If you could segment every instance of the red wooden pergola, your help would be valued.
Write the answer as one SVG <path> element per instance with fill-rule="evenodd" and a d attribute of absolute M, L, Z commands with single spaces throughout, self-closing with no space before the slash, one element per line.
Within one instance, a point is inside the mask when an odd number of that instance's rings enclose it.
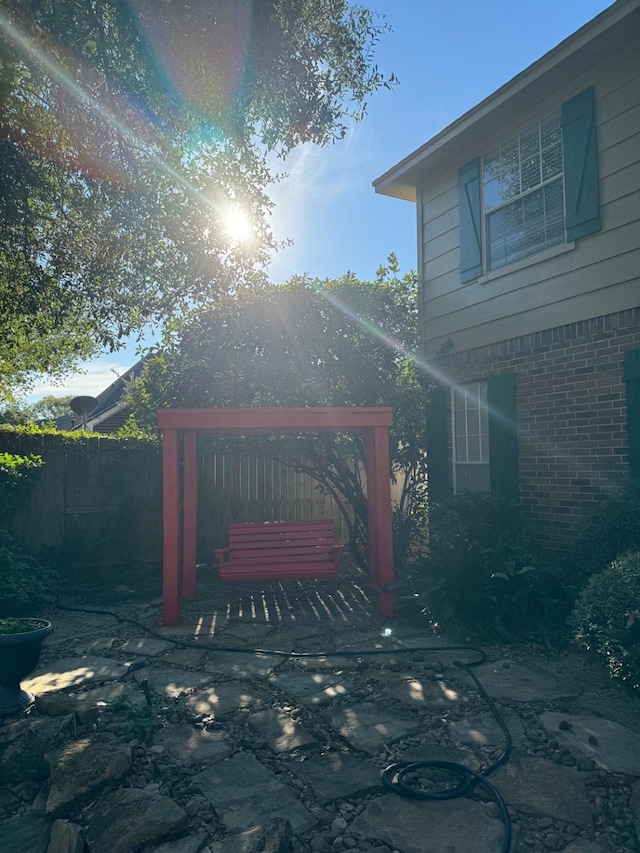
<path fill-rule="evenodd" d="M 162 432 L 163 462 L 163 625 L 180 625 L 180 592 L 185 599 L 194 599 L 196 590 L 197 450 L 197 435 L 207 433 L 237 434 L 263 432 L 345 431 L 360 430 L 365 433 L 367 456 L 366 466 L 368 507 L 368 559 L 370 584 L 385 586 L 394 580 L 393 561 L 390 481 L 389 428 L 392 422 L 392 408 L 261 408 L 201 409 L 162 409 L 157 412 L 158 425 Z M 393 592 L 381 591 L 379 595 L 380 612 L 385 616 L 393 615 L 395 599 Z M 180 591 L 180 564 L 182 567 L 182 587 Z M 182 491 L 182 515 L 180 511 L 180 495 Z M 182 540 L 182 561 L 179 556 Z M 183 458 L 181 466 L 180 451 L 181 446 Z"/>

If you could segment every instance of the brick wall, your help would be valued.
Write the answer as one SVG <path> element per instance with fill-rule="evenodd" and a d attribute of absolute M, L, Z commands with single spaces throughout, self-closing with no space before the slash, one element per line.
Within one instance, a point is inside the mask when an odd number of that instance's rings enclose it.
<path fill-rule="evenodd" d="M 518 442 L 521 502 L 527 522 L 541 543 L 554 550 L 579 550 L 585 524 L 596 499 L 622 482 L 628 475 L 626 402 L 623 375 L 624 351 L 640 348 L 640 312 L 639 308 L 566 325 L 462 352 L 452 352 L 443 357 L 442 363 L 455 382 L 464 383 L 504 373 L 515 373 L 517 377 Z"/>

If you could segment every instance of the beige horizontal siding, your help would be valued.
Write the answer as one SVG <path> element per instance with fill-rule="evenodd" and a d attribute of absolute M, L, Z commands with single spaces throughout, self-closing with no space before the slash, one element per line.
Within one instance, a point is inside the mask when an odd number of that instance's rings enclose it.
<path fill-rule="evenodd" d="M 596 89 L 602 230 L 570 247 L 560 247 L 492 273 L 476 282 L 461 284 L 459 276 L 459 224 L 457 202 L 457 169 L 462 163 L 452 163 L 452 170 L 422 189 L 419 231 L 422 237 L 422 290 L 421 310 L 430 353 L 450 338 L 457 349 L 466 349 L 569 322 L 640 305 L 640 66 L 636 49 L 574 88 L 559 94 L 555 110 L 569 97 L 594 82 Z M 496 141 L 506 140 L 523 128 L 511 126 L 496 134 Z M 548 104 L 539 116 L 528 116 L 526 123 L 549 114 Z"/>

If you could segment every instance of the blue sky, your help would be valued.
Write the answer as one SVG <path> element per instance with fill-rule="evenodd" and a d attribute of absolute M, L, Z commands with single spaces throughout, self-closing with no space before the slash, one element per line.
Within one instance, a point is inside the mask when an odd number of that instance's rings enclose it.
<path fill-rule="evenodd" d="M 392 250 L 398 255 L 403 272 L 416 267 L 415 205 L 374 194 L 372 181 L 610 5 L 606 0 L 539 0 L 534 4 L 517 3 L 512 0 L 451 0 L 437 3 L 432 0 L 359 0 L 365 6 L 383 15 L 394 30 L 384 36 L 377 48 L 376 63 L 384 73 L 394 73 L 401 83 L 391 91 L 383 90 L 371 98 L 366 119 L 350 129 L 345 139 L 324 150 L 307 145 L 294 152 L 286 166 L 289 177 L 273 188 L 272 197 L 276 205 L 272 223 L 277 239 L 292 238 L 294 245 L 278 253 L 270 266 L 271 280 L 281 283 L 292 275 L 306 273 L 322 278 L 335 277 L 349 270 L 367 280 Z M 30 400 L 49 394 L 98 394 L 136 360 L 135 346 L 99 359 L 61 387 L 39 382 Z"/>

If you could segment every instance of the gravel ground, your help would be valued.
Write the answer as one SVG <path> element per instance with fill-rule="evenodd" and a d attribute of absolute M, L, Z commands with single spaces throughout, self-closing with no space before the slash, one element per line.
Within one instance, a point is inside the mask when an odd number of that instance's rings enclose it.
<path fill-rule="evenodd" d="M 345 748 L 345 744 L 317 710 L 297 704 L 262 677 L 246 681 L 247 685 L 267 697 L 250 711 L 272 708 L 282 709 L 318 739 L 316 745 L 283 753 L 273 752 L 249 723 L 249 709 L 240 709 L 220 718 L 193 713 L 184 698 L 171 699 L 152 695 L 152 706 L 142 705 L 135 711 L 116 706 L 104 709 L 96 721 L 78 729 L 78 736 L 90 735 L 101 741 L 120 741 L 132 746 L 132 769 L 124 785 L 167 794 L 183 807 L 187 814 L 191 831 L 203 830 L 210 841 L 224 838 L 225 830 L 212 806 L 193 783 L 193 778 L 208 764 L 187 766 L 172 758 L 162 746 L 154 745 L 154 736 L 159 730 L 186 722 L 206 731 L 225 732 L 235 749 L 251 753 L 283 781 L 318 820 L 317 827 L 294 837 L 294 853 L 325 853 L 344 850 L 400 853 L 373 839 L 365 839 L 350 832 L 351 823 L 379 793 L 322 805 L 291 770 L 295 763 L 329 748 Z M 514 852 L 523 853 L 567 850 L 577 839 L 588 838 L 610 853 L 640 853 L 633 804 L 633 777 L 599 771 L 589 761 L 579 761 L 542 727 L 538 715 L 543 710 L 571 711 L 571 701 L 543 703 L 502 703 L 499 710 L 518 720 L 524 737 L 516 748 L 524 755 L 541 757 L 584 774 L 592 808 L 593 826 L 589 831 L 569 823 L 509 808 L 514 827 Z M 407 707 L 386 696 L 375 676 L 381 672 L 411 672 L 435 680 L 444 676 L 447 684 L 464 699 L 445 710 L 413 710 L 422 727 L 420 732 L 384 748 L 371 758 L 382 769 L 392 762 L 433 749 L 456 750 L 467 756 L 470 766 L 480 770 L 497 758 L 501 750 L 499 743 L 475 749 L 457 739 L 454 723 L 470 715 L 486 713 L 484 702 L 463 672 L 450 667 L 444 655 L 434 658 L 417 651 L 397 661 L 381 658 L 346 659 L 341 670 L 355 686 L 349 697 L 333 699 L 335 707 L 361 699 L 373 699 L 393 710 Z M 60 629 L 44 647 L 42 663 L 79 653 L 99 637 L 107 638 L 107 648 L 99 653 L 117 658 L 123 657 L 122 644 L 141 635 L 139 627 L 85 614 L 58 613 Z M 39 784 L 28 782 L 0 787 L 0 819 L 30 812 L 42 797 Z M 581 668 L 585 662 L 568 652 L 556 655 L 533 646 L 488 648 L 489 659 L 558 660 Z M 149 607 L 134 600 L 119 610 L 143 619 L 148 618 Z M 327 639 L 336 640 L 332 626 L 309 641 L 319 649 Z M 84 825 L 95 802 L 71 815 L 70 819 Z M 490 816 L 500 818 L 497 806 L 476 790 Z M 299 671 L 298 663 L 284 662 L 277 672 Z M 601 690 L 614 690 L 601 678 Z M 160 656 L 151 661 L 152 667 L 163 663 Z M 358 630 L 349 634 L 349 642 L 358 638 Z M 318 664 L 317 671 L 327 673 L 326 666 Z M 224 639 L 224 627 L 214 639 Z M 640 720 L 636 705 L 630 711 Z M 268 635 L 260 645 L 269 646 Z M 314 671 L 314 664 L 310 663 L 306 671 Z"/>

